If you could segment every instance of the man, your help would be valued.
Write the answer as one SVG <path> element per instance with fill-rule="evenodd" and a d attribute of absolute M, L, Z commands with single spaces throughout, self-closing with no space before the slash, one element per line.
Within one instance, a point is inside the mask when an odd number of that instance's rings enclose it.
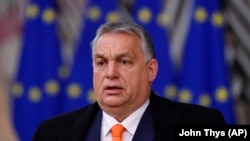
<path fill-rule="evenodd" d="M 175 131 L 176 126 L 182 124 L 225 124 L 225 121 L 221 113 L 217 110 L 189 104 L 176 103 L 156 95 L 151 88 L 153 81 L 157 75 L 158 65 L 157 61 L 154 55 L 153 45 L 151 39 L 144 29 L 133 23 L 125 22 L 123 23 L 107 23 L 101 26 L 97 32 L 96 36 L 92 42 L 93 71 L 93 80 L 94 92 L 96 96 L 97 102 L 86 107 L 45 121 L 40 125 L 34 136 L 33 141 L 97 141 L 111 141 L 112 137 L 111 130 L 112 126 L 118 124 L 123 126 L 125 131 L 121 134 L 124 141 L 163 141 L 167 140 L 169 141 L 174 139 Z"/>

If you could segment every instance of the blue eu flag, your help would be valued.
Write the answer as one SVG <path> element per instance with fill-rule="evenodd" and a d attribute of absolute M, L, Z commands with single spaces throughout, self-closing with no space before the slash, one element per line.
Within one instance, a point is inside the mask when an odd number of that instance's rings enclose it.
<path fill-rule="evenodd" d="M 156 78 L 153 83 L 153 90 L 158 94 L 169 98 L 173 98 L 175 94 L 175 88 L 173 78 L 173 70 L 172 63 L 169 52 L 169 46 L 167 28 L 166 29 L 167 23 L 167 19 L 168 19 L 166 14 L 164 14 L 163 7 L 164 4 L 162 0 L 135 0 L 132 12 L 133 17 L 134 21 L 143 27 L 149 33 L 152 38 L 155 50 L 156 58 L 157 59 L 159 64 L 158 73 Z"/>
<path fill-rule="evenodd" d="M 15 127 L 20 138 L 20 140 L 26 141 L 30 141 L 36 129 L 42 120 L 49 117 L 58 114 L 60 111 L 58 105 L 59 100 L 60 84 L 58 72 L 59 68 L 62 64 L 61 56 L 60 51 L 60 43 L 57 35 L 56 28 L 56 21 L 57 17 L 56 12 L 56 5 L 53 0 L 31 0 L 27 7 L 26 11 L 25 28 L 24 26 L 22 45 L 18 70 L 15 82 L 12 89 L 13 97 L 13 118 Z"/>
<path fill-rule="evenodd" d="M 102 24 L 109 21 L 119 21 L 121 18 L 119 13 L 119 9 L 118 4 L 116 0 L 109 0 L 109 2 L 101 0 L 89 0 L 84 8 L 81 34 L 79 40 L 76 45 L 75 55 L 74 62 L 69 80 L 66 91 L 66 96 L 67 98 L 64 105 L 66 110 L 70 110 L 82 107 L 86 105 L 95 101 L 95 97 L 93 92 L 92 79 L 92 74 L 93 76 L 91 49 L 90 43 L 95 36 L 96 31 L 99 27 Z"/>
<path fill-rule="evenodd" d="M 223 18 L 222 14 L 220 11 L 220 1 L 216 0 L 211 0 L 207 1 L 201 0 L 195 0 L 192 9 L 192 16 L 190 21 L 189 30 L 185 43 L 182 61 L 182 67 L 180 75 L 179 87 L 180 91 L 178 100 L 182 102 L 192 103 L 218 109 L 222 112 L 225 118 L 228 123 L 234 123 L 233 106 L 231 93 L 229 87 L 230 87 L 229 80 L 229 72 L 227 64 L 226 64 L 224 47 Z"/>

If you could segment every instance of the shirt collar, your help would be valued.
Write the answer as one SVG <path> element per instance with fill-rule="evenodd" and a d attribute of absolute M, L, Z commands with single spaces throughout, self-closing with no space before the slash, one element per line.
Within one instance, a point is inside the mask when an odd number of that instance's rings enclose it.
<path fill-rule="evenodd" d="M 102 131 L 104 134 L 104 136 L 107 136 L 109 133 L 112 126 L 116 124 L 121 124 L 125 127 L 127 132 L 133 136 L 135 133 L 136 129 L 143 114 L 149 104 L 149 98 L 146 102 L 135 111 L 131 114 L 123 121 L 121 123 L 119 122 L 113 117 L 109 115 L 105 112 L 103 111 L 102 127 Z"/>

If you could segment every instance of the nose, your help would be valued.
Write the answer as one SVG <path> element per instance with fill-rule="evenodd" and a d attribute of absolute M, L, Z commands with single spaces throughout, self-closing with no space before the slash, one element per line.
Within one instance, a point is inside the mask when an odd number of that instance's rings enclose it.
<path fill-rule="evenodd" d="M 109 64 L 108 62 L 108 65 L 106 73 L 106 78 L 109 79 L 114 79 L 118 78 L 118 70 L 116 64 L 114 62 L 110 62 Z"/>

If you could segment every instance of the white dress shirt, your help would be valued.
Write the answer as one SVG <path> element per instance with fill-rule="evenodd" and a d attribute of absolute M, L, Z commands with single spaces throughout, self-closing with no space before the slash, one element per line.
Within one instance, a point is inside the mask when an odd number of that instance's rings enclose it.
<path fill-rule="evenodd" d="M 130 115 L 123 121 L 121 123 L 117 121 L 114 117 L 112 117 L 103 111 L 103 114 L 101 126 L 101 141 L 112 141 L 112 136 L 110 130 L 111 129 L 113 125 L 118 124 L 122 124 L 126 129 L 125 133 L 124 131 L 123 134 L 123 141 L 130 141 L 132 140 L 138 125 L 143 114 L 147 107 L 148 107 L 149 103 L 149 98 L 145 103 Z"/>

